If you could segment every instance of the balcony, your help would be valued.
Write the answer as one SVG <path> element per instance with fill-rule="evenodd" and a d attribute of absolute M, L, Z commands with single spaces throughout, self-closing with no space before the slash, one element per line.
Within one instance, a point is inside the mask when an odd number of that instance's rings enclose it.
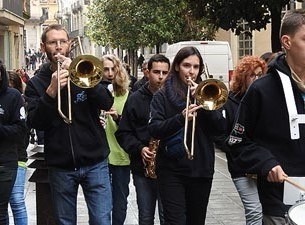
<path fill-rule="evenodd" d="M 19 0 L 9 0 L 11 1 L 5 0 L 0 0 L 0 20 L 2 24 L 7 25 L 24 25 L 24 13 L 23 15 L 24 9 L 24 4 Z M 27 8 L 26 3 L 28 2 L 25 0 L 25 8 Z"/>

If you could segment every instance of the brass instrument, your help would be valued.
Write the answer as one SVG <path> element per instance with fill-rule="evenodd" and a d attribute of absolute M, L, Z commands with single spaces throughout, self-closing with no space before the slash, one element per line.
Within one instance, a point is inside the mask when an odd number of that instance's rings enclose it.
<path fill-rule="evenodd" d="M 154 155 L 154 159 L 151 161 L 145 161 L 145 176 L 156 180 L 157 176 L 155 172 L 156 164 L 156 155 L 159 145 L 159 140 L 155 139 L 156 138 L 151 138 L 149 142 L 149 149 L 150 151 L 155 153 Z"/>
<path fill-rule="evenodd" d="M 206 63 L 205 65 L 205 72 L 206 80 L 200 82 L 196 88 L 194 98 L 194 104 L 200 105 L 203 109 L 208 110 L 216 110 L 220 108 L 224 105 L 228 98 L 228 94 L 229 92 L 225 84 L 219 80 L 215 79 L 209 78 L 209 74 Z M 184 145 L 187 155 L 188 159 L 192 160 L 194 155 L 194 142 L 196 122 L 196 111 L 193 116 L 191 143 L 191 150 L 189 150 L 187 143 L 188 119 L 188 115 L 189 111 L 188 107 L 190 104 L 190 85 L 188 85 L 187 95 L 186 110 L 185 122 L 184 133 Z"/>
<path fill-rule="evenodd" d="M 64 115 L 61 109 L 61 98 L 60 81 L 58 78 L 58 92 L 57 96 L 58 104 L 58 111 L 60 115 L 64 120 L 68 124 L 72 123 L 71 102 L 71 90 L 70 81 L 79 87 L 84 88 L 92 88 L 98 84 L 102 80 L 103 74 L 103 67 L 102 63 L 98 58 L 91 55 L 83 55 L 83 49 L 81 44 L 80 37 L 77 37 L 77 41 L 79 46 L 81 50 L 81 55 L 77 56 L 71 63 L 68 70 L 69 72 L 67 87 L 68 91 L 68 116 Z M 59 74 L 61 67 L 61 62 L 57 61 L 57 75 L 59 78 Z"/>

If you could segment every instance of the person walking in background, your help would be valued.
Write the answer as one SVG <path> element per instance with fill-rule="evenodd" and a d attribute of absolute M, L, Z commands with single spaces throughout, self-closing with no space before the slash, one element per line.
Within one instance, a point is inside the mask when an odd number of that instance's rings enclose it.
<path fill-rule="evenodd" d="M 21 94 L 18 90 L 9 87 L 9 82 L 7 72 L 1 60 L 0 63 L 0 131 L 0 199 L 0 224 L 4 225 L 8 224 L 8 205 L 10 197 L 15 181 L 17 173 L 18 163 L 18 145 L 24 137 L 26 131 L 25 120 L 25 113 L 24 102 Z"/>
<path fill-rule="evenodd" d="M 15 225 L 28 225 L 28 219 L 24 196 L 25 184 L 26 175 L 27 167 L 26 163 L 27 161 L 27 149 L 29 142 L 29 129 L 26 129 L 24 134 L 20 141 L 17 145 L 18 153 L 18 166 L 17 175 L 11 194 L 9 202 L 12 210 L 14 222 Z M 18 73 L 12 71 L 8 71 L 9 79 L 9 86 L 18 90 L 22 95 L 24 90 L 22 83 L 22 79 L 20 77 Z M 25 105 L 26 103 L 24 98 Z"/>
<path fill-rule="evenodd" d="M 116 139 L 115 134 L 118 128 L 124 106 L 129 95 L 129 84 L 130 82 L 129 77 L 120 59 L 113 55 L 104 55 L 101 59 L 104 69 L 103 83 L 105 84 L 112 93 L 114 97 L 114 103 L 110 110 L 106 112 L 105 130 L 106 130 L 107 139 L 110 149 L 110 153 L 108 158 L 109 162 L 110 178 L 111 179 L 113 204 L 112 213 L 112 225 L 123 225 L 126 217 L 127 209 L 127 198 L 129 194 L 130 170 L 130 160 L 128 155 L 120 146 Z"/>
<path fill-rule="evenodd" d="M 139 58 L 138 56 L 138 61 L 137 59 L 139 69 L 141 69 L 141 67 L 143 63 L 145 60 L 144 56 L 142 55 L 144 54 L 140 54 Z"/>
<path fill-rule="evenodd" d="M 164 224 L 163 210 L 157 185 L 157 181 L 153 174 L 149 173 L 154 171 L 155 159 L 155 154 L 150 147 L 151 138 L 147 128 L 149 118 L 150 104 L 154 93 L 160 89 L 164 82 L 169 71 L 170 65 L 169 59 L 163 55 L 157 54 L 152 56 L 148 62 L 148 82 L 141 87 L 138 91 L 130 95 L 125 105 L 119 127 L 115 134 L 119 143 L 125 151 L 129 154 L 131 162 L 131 168 L 133 176 L 133 180 L 136 191 L 136 195 L 139 214 L 139 225 L 153 225 L 156 205 L 156 201 L 158 200 L 158 207 L 160 224 Z"/>
<path fill-rule="evenodd" d="M 304 116 L 305 112 L 304 104 L 305 94 L 305 87 L 304 83 L 305 79 L 305 47 L 304 43 L 305 29 L 305 9 L 287 11 L 282 20 L 280 32 L 280 41 L 286 53 L 279 54 L 270 64 L 267 74 L 254 82 L 248 89 L 241 101 L 233 127 L 234 127 L 229 137 L 228 142 L 233 159 L 248 173 L 258 174 L 258 187 L 260 200 L 263 208 L 263 221 L 264 225 L 282 225 L 286 224 L 286 220 L 285 215 L 291 206 L 290 204 L 284 203 L 284 182 L 289 176 L 294 177 L 305 177 L 305 168 L 304 164 L 305 154 L 305 127 L 302 121 L 292 119 L 295 116 Z M 299 122 L 293 125 L 299 128 L 298 132 L 294 133 L 292 129 L 293 122 Z"/>
<path fill-rule="evenodd" d="M 265 61 L 256 56 L 246 56 L 242 58 L 234 71 L 228 99 L 223 108 L 223 113 L 226 119 L 227 129 L 226 133 L 216 141 L 215 141 L 219 148 L 225 152 L 226 154 L 228 165 L 228 169 L 231 175 L 234 184 L 238 192 L 244 207 L 246 222 L 247 225 L 262 225 L 262 207 L 259 198 L 257 187 L 256 179 L 246 174 L 246 171 L 233 161 L 232 157 L 226 144 L 226 139 L 229 135 L 233 127 L 234 122 L 237 110 L 242 98 L 251 84 L 258 78 L 265 74 L 267 67 Z"/>
<path fill-rule="evenodd" d="M 204 67 L 202 58 L 197 48 L 193 47 L 184 47 L 178 51 L 174 59 L 168 76 L 163 87 L 155 93 L 151 102 L 150 109 L 151 116 L 148 127 L 151 136 L 156 139 L 160 140 L 159 148 L 156 160 L 158 183 L 159 188 L 164 211 L 165 224 L 178 225 L 184 225 L 188 224 L 195 225 L 201 225 L 205 223 L 206 213 L 213 179 L 215 155 L 213 141 L 213 136 L 223 134 L 225 127 L 225 121 L 220 111 L 211 111 L 205 110 L 195 104 L 186 105 L 188 84 L 193 94 L 199 80 Z M 194 153 L 193 160 L 189 160 L 186 155 L 183 143 L 185 120 L 189 120 L 187 143 L 191 147 L 192 120 L 195 113 L 197 125 L 194 131 Z"/>
<path fill-rule="evenodd" d="M 41 38 L 41 50 L 46 53 L 49 62 L 43 64 L 35 76 L 31 78 L 27 85 L 25 92 L 28 102 L 28 112 L 27 121 L 29 127 L 39 130 L 44 131 L 44 148 L 45 158 L 48 168 L 49 180 L 55 217 L 58 225 L 77 225 L 77 200 L 78 190 L 81 185 L 84 194 L 89 216 L 89 225 L 110 225 L 111 221 L 111 213 L 112 203 L 108 164 L 109 147 L 106 137 L 105 131 L 99 121 L 99 115 L 101 110 L 109 111 L 113 103 L 113 96 L 101 83 L 91 88 L 82 88 L 71 83 L 71 95 L 72 123 L 67 123 L 60 115 L 57 108 L 58 83 L 60 85 L 61 93 L 62 111 L 67 113 L 67 96 L 68 94 L 67 85 L 69 73 L 68 69 L 72 60 L 68 58 L 70 47 L 70 43 L 68 34 L 65 28 L 59 24 L 52 24 L 44 29 Z M 61 62 L 60 71 L 57 72 L 58 62 Z"/>
<path fill-rule="evenodd" d="M 131 69 L 129 64 L 127 63 L 123 63 L 123 65 L 125 69 L 128 74 L 130 80 L 129 89 L 132 90 L 134 85 L 135 84 L 137 80 L 136 77 L 131 74 Z"/>
<path fill-rule="evenodd" d="M 148 63 L 146 60 L 144 63 L 143 61 L 142 67 L 141 69 L 143 73 L 143 77 L 140 80 L 136 81 L 134 85 L 133 86 L 132 91 L 134 92 L 136 91 L 145 84 L 148 80 Z"/>

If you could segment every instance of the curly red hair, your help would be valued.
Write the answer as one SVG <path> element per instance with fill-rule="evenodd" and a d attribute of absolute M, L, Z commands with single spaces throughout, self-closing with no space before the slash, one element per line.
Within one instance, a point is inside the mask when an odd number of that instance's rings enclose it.
<path fill-rule="evenodd" d="M 238 95 L 243 95 L 246 91 L 248 87 L 246 81 L 248 76 L 251 76 L 254 72 L 257 67 L 261 67 L 263 74 L 265 74 L 267 69 L 267 65 L 265 61 L 260 58 L 256 56 L 244 56 L 236 67 L 234 71 L 232 81 L 230 85 L 230 88 L 232 92 Z"/>

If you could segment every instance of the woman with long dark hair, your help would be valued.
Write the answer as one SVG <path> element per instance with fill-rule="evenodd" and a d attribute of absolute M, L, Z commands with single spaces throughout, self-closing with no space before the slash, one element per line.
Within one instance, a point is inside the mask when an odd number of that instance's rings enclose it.
<path fill-rule="evenodd" d="M 195 104 L 186 105 L 188 85 L 190 85 L 192 94 L 193 94 L 202 73 L 204 66 L 202 58 L 199 51 L 194 47 L 183 47 L 177 54 L 174 59 L 168 76 L 162 89 L 155 94 L 151 103 L 151 116 L 149 126 L 149 130 L 152 136 L 160 140 L 159 148 L 156 161 L 157 167 L 158 184 L 160 189 L 161 198 L 164 209 L 165 224 L 178 225 L 201 225 L 205 223 L 206 213 L 211 189 L 214 170 L 214 151 L 213 140 L 214 136 L 224 132 L 224 119 L 219 111 L 208 111 Z M 192 122 L 194 113 L 196 118 L 196 126 L 194 132 L 195 136 L 194 141 L 194 153 L 193 160 L 188 160 L 183 144 L 185 118 L 187 118 L 189 123 L 187 135 L 189 149 L 191 145 Z M 193 96 L 190 101 L 193 102 Z"/>

